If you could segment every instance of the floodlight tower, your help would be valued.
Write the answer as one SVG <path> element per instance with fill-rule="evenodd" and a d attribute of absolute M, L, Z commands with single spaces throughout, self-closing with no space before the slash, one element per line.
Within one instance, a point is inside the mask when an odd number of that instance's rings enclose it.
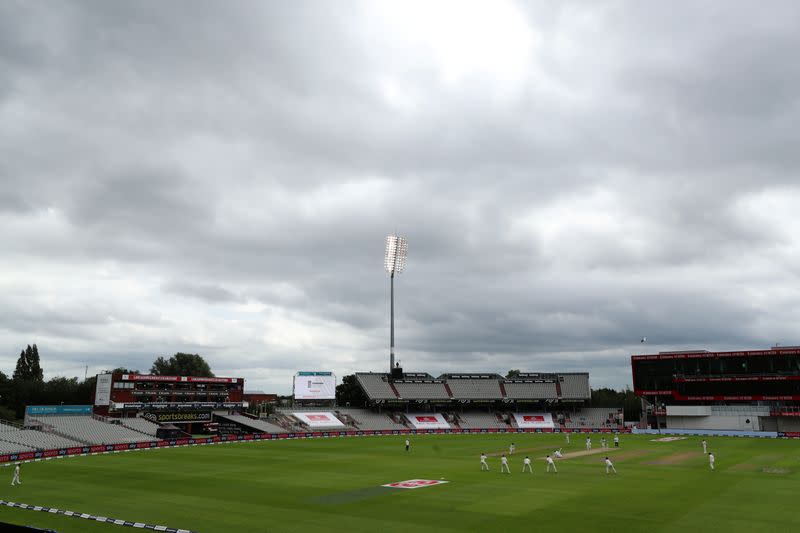
<path fill-rule="evenodd" d="M 395 366 L 394 345 L 394 278 L 396 273 L 401 273 L 405 266 L 408 248 L 406 238 L 392 234 L 387 236 L 386 240 L 385 263 L 385 268 L 390 274 L 390 367 L 389 372 L 391 373 Z"/>

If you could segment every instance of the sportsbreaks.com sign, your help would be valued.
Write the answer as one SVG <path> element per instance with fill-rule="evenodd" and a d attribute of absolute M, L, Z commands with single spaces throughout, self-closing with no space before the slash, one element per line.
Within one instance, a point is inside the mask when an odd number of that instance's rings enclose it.
<path fill-rule="evenodd" d="M 211 412 L 168 412 L 149 412 L 144 414 L 143 417 L 156 423 L 207 422 L 211 421 Z"/>

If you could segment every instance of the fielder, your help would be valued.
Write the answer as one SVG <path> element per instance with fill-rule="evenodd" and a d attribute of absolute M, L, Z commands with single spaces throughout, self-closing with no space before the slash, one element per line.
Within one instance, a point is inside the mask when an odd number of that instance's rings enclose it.
<path fill-rule="evenodd" d="M 515 450 L 515 444 L 512 442 L 509 447 L 509 455 L 513 455 L 513 454 Z"/>
<path fill-rule="evenodd" d="M 600 441 L 601 444 L 601 448 L 607 448 L 606 440 L 603 436 Z"/>
<path fill-rule="evenodd" d="M 546 472 L 550 472 L 551 466 L 553 469 L 554 473 L 557 473 L 557 469 L 554 461 L 550 455 L 549 454 L 546 458 L 547 467 L 546 468 Z"/>
<path fill-rule="evenodd" d="M 20 475 L 20 465 L 16 464 L 14 471 L 13 478 L 11 484 L 12 487 L 16 484 L 21 484 Z"/>
<path fill-rule="evenodd" d="M 505 472 L 506 473 L 510 474 L 510 471 L 508 463 L 508 458 L 507 458 L 504 453 L 501 458 L 501 473 Z"/>
<path fill-rule="evenodd" d="M 569 445 L 570 443 L 570 434 L 568 433 L 565 434 L 566 438 L 566 444 Z"/>
<path fill-rule="evenodd" d="M 410 451 L 410 441 L 411 440 L 407 439 L 405 441 L 405 451 L 408 452 Z"/>
<path fill-rule="evenodd" d="M 709 452 L 708 454 L 709 460 L 709 465 L 711 470 L 715 470 L 715 457 L 713 453 Z"/>
<path fill-rule="evenodd" d="M 605 457 L 606 474 L 609 474 L 610 469 L 614 474 L 618 474 L 613 464 L 609 458 L 610 457 Z"/>
<path fill-rule="evenodd" d="M 619 435 L 617 434 L 616 433 L 613 439 L 615 448 L 616 447 L 617 449 L 619 446 Z"/>
<path fill-rule="evenodd" d="M 591 450 L 592 448 L 592 444 L 591 439 L 592 438 L 588 437 L 586 439 L 586 450 Z"/>
<path fill-rule="evenodd" d="M 707 451 L 707 443 L 705 439 L 702 440 L 703 453 L 705 454 L 709 453 Z"/>
<path fill-rule="evenodd" d="M 523 467 L 522 471 L 523 473 L 527 471 L 528 472 L 533 473 L 532 470 L 531 461 L 528 456 L 526 456 L 523 462 Z"/>
<path fill-rule="evenodd" d="M 481 471 L 489 471 L 489 467 L 487 462 L 486 461 L 487 457 L 485 453 L 482 452 L 480 456 L 480 461 Z"/>

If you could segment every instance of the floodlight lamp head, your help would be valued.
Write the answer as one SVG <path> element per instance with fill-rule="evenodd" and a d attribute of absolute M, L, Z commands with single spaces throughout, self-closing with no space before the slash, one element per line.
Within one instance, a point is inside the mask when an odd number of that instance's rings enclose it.
<path fill-rule="evenodd" d="M 393 234 L 386 237 L 385 270 L 391 274 L 402 272 L 405 266 L 408 248 L 406 239 Z"/>

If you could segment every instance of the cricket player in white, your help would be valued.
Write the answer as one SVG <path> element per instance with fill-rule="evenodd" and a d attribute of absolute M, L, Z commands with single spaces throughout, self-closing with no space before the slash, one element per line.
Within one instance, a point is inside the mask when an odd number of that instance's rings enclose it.
<path fill-rule="evenodd" d="M 527 455 L 524 459 L 523 463 L 523 467 L 522 471 L 523 473 L 527 471 L 528 472 L 533 473 L 532 470 L 531 461 Z"/>
<path fill-rule="evenodd" d="M 619 447 L 619 435 L 617 434 L 615 434 L 614 439 L 614 445 L 615 447 Z"/>
<path fill-rule="evenodd" d="M 608 457 L 605 457 L 606 474 L 610 474 L 609 473 L 610 470 L 617 474 L 617 472 L 613 464 Z"/>
<path fill-rule="evenodd" d="M 607 447 L 606 443 L 606 439 L 603 437 L 600 442 L 601 442 L 601 448 L 605 448 Z"/>
<path fill-rule="evenodd" d="M 489 471 L 489 467 L 486 461 L 487 457 L 485 453 L 481 453 L 480 457 L 481 471 Z"/>
<path fill-rule="evenodd" d="M 554 472 L 557 473 L 557 469 L 555 464 L 554 461 L 550 455 L 549 454 L 546 458 L 547 467 L 546 468 L 546 472 L 550 472 L 551 467 L 552 467 Z"/>
<path fill-rule="evenodd" d="M 709 460 L 709 465 L 711 470 L 714 470 L 715 468 L 715 457 L 713 453 L 709 452 L 708 454 Z"/>
<path fill-rule="evenodd" d="M 16 464 L 14 471 L 13 478 L 10 486 L 14 486 L 16 484 L 21 484 L 20 475 L 20 468 L 19 464 Z"/>
<path fill-rule="evenodd" d="M 507 458 L 504 453 L 501 458 L 501 473 L 505 472 L 510 474 L 510 471 Z"/>
<path fill-rule="evenodd" d="M 705 439 L 702 440 L 703 453 L 705 454 L 709 453 L 707 451 L 707 443 Z"/>
<path fill-rule="evenodd" d="M 566 438 L 566 444 L 569 445 L 570 443 L 570 434 L 568 433 L 565 434 Z"/>
<path fill-rule="evenodd" d="M 410 450 L 410 443 L 409 439 L 406 439 L 405 442 L 405 448 L 406 452 L 409 452 Z"/>
<path fill-rule="evenodd" d="M 553 455 L 557 458 L 562 458 L 563 456 L 561 450 L 562 449 L 557 449 L 559 450 L 555 450 Z"/>
<path fill-rule="evenodd" d="M 591 450 L 592 448 L 592 444 L 591 439 L 592 438 L 588 437 L 586 439 L 586 450 Z"/>
<path fill-rule="evenodd" d="M 515 444 L 512 442 L 509 447 L 509 455 L 511 455 L 514 453 L 515 449 Z"/>

